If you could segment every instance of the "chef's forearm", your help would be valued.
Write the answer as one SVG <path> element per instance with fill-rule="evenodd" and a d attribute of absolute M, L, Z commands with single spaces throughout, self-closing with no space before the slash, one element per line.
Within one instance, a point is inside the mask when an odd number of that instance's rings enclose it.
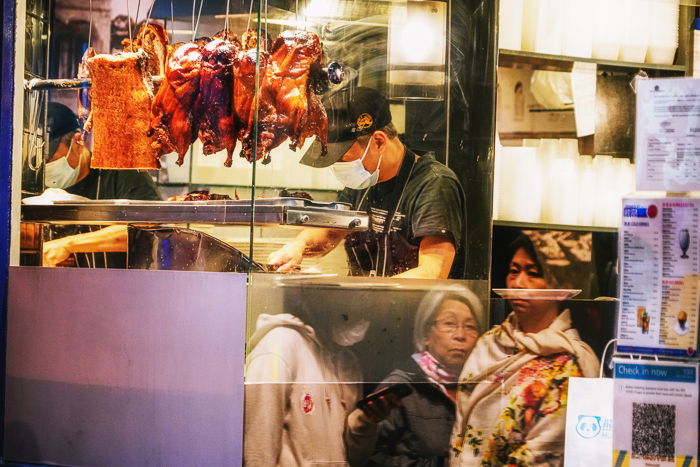
<path fill-rule="evenodd" d="M 114 225 L 96 231 L 62 238 L 65 247 L 69 252 L 74 253 L 107 252 L 127 252 L 128 234 L 127 226 L 123 225 Z"/>
<path fill-rule="evenodd" d="M 310 228 L 302 231 L 295 240 L 299 246 L 303 248 L 304 256 L 323 256 L 332 250 L 344 239 L 346 232 L 342 230 L 317 228 Z"/>

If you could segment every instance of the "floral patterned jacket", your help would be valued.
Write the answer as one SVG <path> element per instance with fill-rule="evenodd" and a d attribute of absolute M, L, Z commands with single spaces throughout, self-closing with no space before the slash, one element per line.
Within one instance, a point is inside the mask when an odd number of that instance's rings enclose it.
<path fill-rule="evenodd" d="M 591 348 L 580 339 L 576 330 L 572 328 L 570 314 L 565 309 L 548 328 L 538 333 L 524 333 L 518 329 L 516 317 L 513 313 L 500 325 L 492 329 L 481 337 L 462 372 L 458 396 L 457 417 L 452 438 L 451 466 L 539 466 L 560 465 L 563 458 L 564 436 L 568 382 L 570 376 L 596 377 L 599 363 Z"/>

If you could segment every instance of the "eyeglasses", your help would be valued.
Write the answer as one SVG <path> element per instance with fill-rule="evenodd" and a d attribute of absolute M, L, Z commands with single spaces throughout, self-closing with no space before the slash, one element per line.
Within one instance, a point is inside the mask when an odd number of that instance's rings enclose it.
<path fill-rule="evenodd" d="M 454 334 L 459 328 L 464 328 L 466 332 L 471 333 L 477 333 L 478 329 L 476 325 L 472 323 L 459 323 L 455 321 L 451 320 L 437 320 L 432 323 L 435 327 L 438 332 L 445 333 Z"/>

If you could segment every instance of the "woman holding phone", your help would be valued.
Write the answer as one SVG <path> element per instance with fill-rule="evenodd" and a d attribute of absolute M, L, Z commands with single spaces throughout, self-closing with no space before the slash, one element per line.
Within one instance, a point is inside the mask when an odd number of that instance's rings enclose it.
<path fill-rule="evenodd" d="M 391 391 L 386 395 L 366 403 L 349 415 L 347 431 L 354 443 L 348 443 L 349 456 L 354 465 L 385 466 L 445 466 L 449 456 L 449 440 L 455 417 L 456 384 L 463 365 L 477 341 L 480 329 L 478 319 L 481 315 L 482 305 L 476 296 L 468 289 L 459 284 L 428 292 L 422 300 L 416 312 L 414 328 L 414 341 L 416 352 L 403 362 L 380 383 L 376 390 L 389 387 L 404 391 Z M 405 386 L 411 387 L 410 394 L 406 395 Z"/>

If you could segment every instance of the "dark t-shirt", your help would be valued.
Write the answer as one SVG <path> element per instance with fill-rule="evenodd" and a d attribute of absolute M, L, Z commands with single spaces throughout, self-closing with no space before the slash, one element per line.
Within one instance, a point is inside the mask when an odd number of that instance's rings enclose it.
<path fill-rule="evenodd" d="M 466 202 L 464 193 L 456 176 L 452 170 L 435 160 L 431 154 L 418 157 L 400 198 L 392 224 L 388 247 L 390 256 L 385 275 L 393 275 L 417 266 L 417 254 L 421 239 L 426 236 L 444 236 L 455 245 L 455 249 L 463 248 L 464 244 Z M 401 189 L 398 176 L 364 190 L 344 189 L 339 196 L 339 201 L 350 203 L 354 209 L 366 211 L 370 217 L 370 230 L 374 233 L 367 236 L 363 235 L 351 234 L 348 239 L 350 243 L 375 239 L 383 233 L 386 216 L 393 208 L 393 203 Z M 357 260 L 351 252 L 349 258 L 352 274 L 366 274 L 370 271 L 359 260 L 359 272 Z M 374 266 L 383 264 L 383 248 L 379 248 L 376 255 L 378 260 Z M 408 157 L 416 157 L 414 153 L 407 149 L 403 164 L 409 163 Z M 377 273 L 381 274 L 381 265 Z"/>
<path fill-rule="evenodd" d="M 121 199 L 144 200 L 161 200 L 157 187 L 148 173 L 135 170 L 111 170 L 91 169 L 88 176 L 75 185 L 66 189 L 70 193 L 93 199 Z M 97 191 L 99 184 L 99 197 Z"/>
<path fill-rule="evenodd" d="M 135 170 L 113 170 L 91 169 L 88 176 L 75 185 L 65 190 L 71 193 L 93 199 L 103 199 L 161 200 L 157 187 L 148 173 Z M 83 253 L 74 255 L 78 267 L 108 268 L 126 268 L 126 253 Z M 98 230 L 101 227 L 93 226 L 62 226 L 56 232 L 56 238 Z M 99 198 L 97 191 L 99 185 Z"/>

